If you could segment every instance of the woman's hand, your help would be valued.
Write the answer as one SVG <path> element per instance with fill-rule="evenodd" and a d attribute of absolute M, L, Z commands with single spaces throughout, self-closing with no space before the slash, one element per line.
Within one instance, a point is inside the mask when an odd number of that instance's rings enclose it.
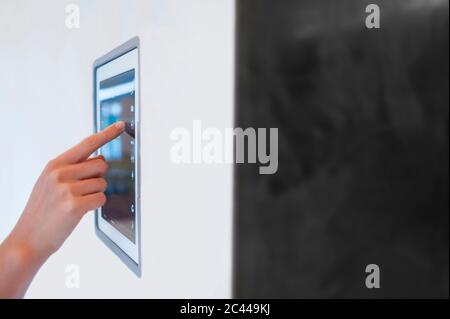
<path fill-rule="evenodd" d="M 49 162 L 38 179 L 34 187 L 24 211 L 16 226 L 0 248 L 0 297 L 22 297 L 36 272 L 49 256 L 59 249 L 65 240 L 69 236 L 86 212 L 102 206 L 106 200 L 104 192 L 107 186 L 106 182 L 103 176 L 109 168 L 102 156 L 92 158 L 88 157 L 103 145 L 119 136 L 124 130 L 125 122 L 117 122 L 104 130 L 87 138 L 79 144 Z"/>

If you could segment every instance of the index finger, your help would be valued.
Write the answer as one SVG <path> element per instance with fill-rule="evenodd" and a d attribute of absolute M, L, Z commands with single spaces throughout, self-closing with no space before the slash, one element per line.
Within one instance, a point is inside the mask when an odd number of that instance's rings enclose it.
<path fill-rule="evenodd" d="M 77 163 L 88 158 L 91 154 L 104 145 L 117 137 L 124 132 L 125 124 L 122 120 L 109 126 L 103 130 L 97 133 L 90 136 L 77 145 L 65 152 L 57 158 L 57 160 L 64 163 L 69 164 Z"/>

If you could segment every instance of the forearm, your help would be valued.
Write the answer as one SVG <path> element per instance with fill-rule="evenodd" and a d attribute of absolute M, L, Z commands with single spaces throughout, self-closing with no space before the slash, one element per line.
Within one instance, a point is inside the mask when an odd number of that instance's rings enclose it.
<path fill-rule="evenodd" d="M 12 233 L 0 246 L 0 299 L 5 298 L 22 298 L 34 276 L 44 262 L 46 260 L 39 260 L 33 253 L 26 244 L 19 242 Z"/>

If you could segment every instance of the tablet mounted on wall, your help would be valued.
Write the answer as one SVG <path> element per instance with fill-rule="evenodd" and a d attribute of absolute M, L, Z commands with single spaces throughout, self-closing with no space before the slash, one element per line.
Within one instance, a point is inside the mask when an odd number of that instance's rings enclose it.
<path fill-rule="evenodd" d="M 139 38 L 135 37 L 95 61 L 93 67 L 94 89 L 94 124 L 96 132 L 100 131 L 116 121 L 124 121 L 126 125 L 125 132 L 117 138 L 99 149 L 98 155 L 103 155 L 109 166 L 109 169 L 105 176 L 108 186 L 105 192 L 107 199 L 106 204 L 95 212 L 95 226 L 96 234 L 137 276 L 141 277 L 141 245 L 140 222 L 140 120 L 139 116 L 140 100 L 139 81 L 140 77 L 139 62 Z"/>

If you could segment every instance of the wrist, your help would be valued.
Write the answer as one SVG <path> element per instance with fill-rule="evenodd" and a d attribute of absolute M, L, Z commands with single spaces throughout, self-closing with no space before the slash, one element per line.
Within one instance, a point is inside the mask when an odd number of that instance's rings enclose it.
<path fill-rule="evenodd" d="M 0 244 L 0 298 L 22 298 L 24 295 L 32 279 L 45 260 L 41 260 L 33 252 L 30 247 L 10 236 L 4 242 Z"/>
<path fill-rule="evenodd" d="M 32 246 L 25 241 L 18 240 L 12 233 L 4 242 L 2 245 L 5 251 L 8 258 L 12 264 L 19 268 L 25 267 L 28 269 L 37 269 L 44 263 L 46 259 L 41 256 L 34 250 Z"/>

